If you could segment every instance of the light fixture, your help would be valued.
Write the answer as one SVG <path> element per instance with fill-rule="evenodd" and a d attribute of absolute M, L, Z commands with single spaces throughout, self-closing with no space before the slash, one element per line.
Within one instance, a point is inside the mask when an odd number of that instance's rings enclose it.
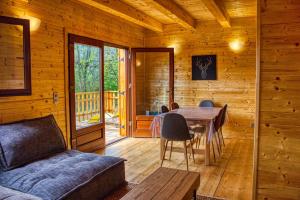
<path fill-rule="evenodd" d="M 26 16 L 23 18 L 30 20 L 30 31 L 33 32 L 37 31 L 40 26 L 41 22 L 41 20 L 37 18 L 30 16 Z"/>
<path fill-rule="evenodd" d="M 22 16 L 21 18 L 26 19 L 30 21 L 30 32 L 34 32 L 37 31 L 40 26 L 41 22 L 41 20 L 35 17 L 30 16 L 28 15 L 24 15 L 26 16 Z M 18 28 L 22 31 L 23 31 L 22 27 L 19 28 L 18 26 Z"/>
<path fill-rule="evenodd" d="M 244 45 L 244 42 L 238 39 L 237 39 L 235 40 L 234 40 L 230 42 L 229 41 L 229 45 L 230 49 L 234 51 L 235 52 L 239 52 L 243 49 Z"/>
<path fill-rule="evenodd" d="M 140 67 L 141 65 L 141 61 L 140 60 L 136 60 L 136 67 Z"/>

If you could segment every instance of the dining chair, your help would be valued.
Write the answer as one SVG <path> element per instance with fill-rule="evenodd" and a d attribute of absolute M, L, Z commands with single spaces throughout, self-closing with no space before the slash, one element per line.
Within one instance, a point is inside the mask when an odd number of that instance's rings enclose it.
<path fill-rule="evenodd" d="M 187 167 L 187 171 L 189 170 L 188 167 L 187 145 L 186 141 L 190 142 L 189 146 L 190 146 L 194 162 L 195 162 L 194 155 L 194 151 L 192 145 L 193 134 L 192 136 L 190 133 L 185 119 L 182 115 L 175 113 L 169 113 L 164 116 L 163 121 L 161 132 L 161 136 L 166 140 L 164 147 L 163 156 L 161 163 L 161 167 L 163 164 L 163 162 L 165 158 L 166 151 L 168 146 L 168 142 L 171 141 L 170 155 L 170 159 L 171 157 L 173 145 L 173 141 L 181 141 L 183 142 L 184 150 L 184 154 L 186 162 Z"/>
<path fill-rule="evenodd" d="M 161 111 L 162 113 L 166 113 L 170 111 L 169 110 L 167 106 L 163 105 L 162 107 L 161 105 Z"/>
<path fill-rule="evenodd" d="M 214 104 L 212 100 L 204 100 L 199 103 L 199 107 L 214 107 Z"/>
<path fill-rule="evenodd" d="M 218 137 L 220 134 L 222 141 L 224 147 L 225 145 L 223 134 L 222 127 L 224 126 L 226 118 L 227 112 L 227 105 L 226 103 L 222 109 L 222 115 L 220 125 L 218 132 Z"/>
<path fill-rule="evenodd" d="M 179 109 L 179 104 L 175 102 L 174 102 L 172 103 L 171 104 L 171 110 L 178 109 Z"/>
<path fill-rule="evenodd" d="M 213 122 L 214 124 L 214 128 L 212 141 L 212 145 L 214 157 L 215 160 L 214 144 L 214 140 L 215 140 L 217 147 L 217 149 L 220 157 L 220 154 L 222 150 L 221 141 L 219 136 L 219 132 L 222 122 L 223 115 L 224 109 L 223 107 L 219 112 L 217 116 L 216 117 Z"/>

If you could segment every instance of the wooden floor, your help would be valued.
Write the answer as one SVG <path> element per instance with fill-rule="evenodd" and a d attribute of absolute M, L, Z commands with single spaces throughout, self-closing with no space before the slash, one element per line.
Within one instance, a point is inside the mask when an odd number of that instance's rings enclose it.
<path fill-rule="evenodd" d="M 194 164 L 191 158 L 189 161 L 191 171 L 200 172 L 200 186 L 197 193 L 210 196 L 221 197 L 228 199 L 238 199 L 240 200 L 252 198 L 252 152 L 253 144 L 252 140 L 246 139 L 225 139 L 226 147 L 223 152 L 222 157 L 215 163 L 210 166 L 204 166 L 204 158 L 201 154 L 195 157 L 196 160 Z M 159 139 L 145 138 L 128 138 L 106 147 L 107 148 L 96 153 L 107 155 L 122 157 L 127 159 L 126 166 L 126 180 L 133 183 L 139 183 L 158 168 L 160 166 L 159 153 L 160 146 Z M 173 153 L 171 161 L 167 160 L 164 163 L 164 167 L 176 168 L 185 170 L 186 167 L 183 153 Z M 168 152 L 166 158 L 168 158 Z"/>

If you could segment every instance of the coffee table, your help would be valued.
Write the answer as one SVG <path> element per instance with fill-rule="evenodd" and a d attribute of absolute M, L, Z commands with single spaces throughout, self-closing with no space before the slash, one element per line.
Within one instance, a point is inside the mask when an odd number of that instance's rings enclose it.
<path fill-rule="evenodd" d="M 181 170 L 166 168 L 160 168 L 149 176 L 142 182 L 134 188 L 121 199 L 124 200 L 163 200 L 167 199 L 174 200 L 190 200 L 194 197 L 196 200 L 196 192 L 200 184 L 200 173 L 192 172 Z"/>

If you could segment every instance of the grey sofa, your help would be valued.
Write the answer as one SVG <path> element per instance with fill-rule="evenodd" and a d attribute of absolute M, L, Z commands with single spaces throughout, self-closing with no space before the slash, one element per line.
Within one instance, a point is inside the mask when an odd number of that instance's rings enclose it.
<path fill-rule="evenodd" d="M 17 192 L 18 199 L 30 199 L 30 197 L 34 199 L 55 200 L 75 200 L 80 199 L 95 200 L 102 199 L 114 190 L 126 183 L 125 178 L 124 159 L 115 157 L 103 156 L 90 153 L 84 153 L 74 150 L 67 150 L 63 136 L 52 115 L 35 119 L 0 125 L 0 199 L 7 199 L 9 192 Z M 5 188 L 5 192 L 1 192 L 3 188 Z M 21 193 L 25 193 L 23 197 Z"/>

